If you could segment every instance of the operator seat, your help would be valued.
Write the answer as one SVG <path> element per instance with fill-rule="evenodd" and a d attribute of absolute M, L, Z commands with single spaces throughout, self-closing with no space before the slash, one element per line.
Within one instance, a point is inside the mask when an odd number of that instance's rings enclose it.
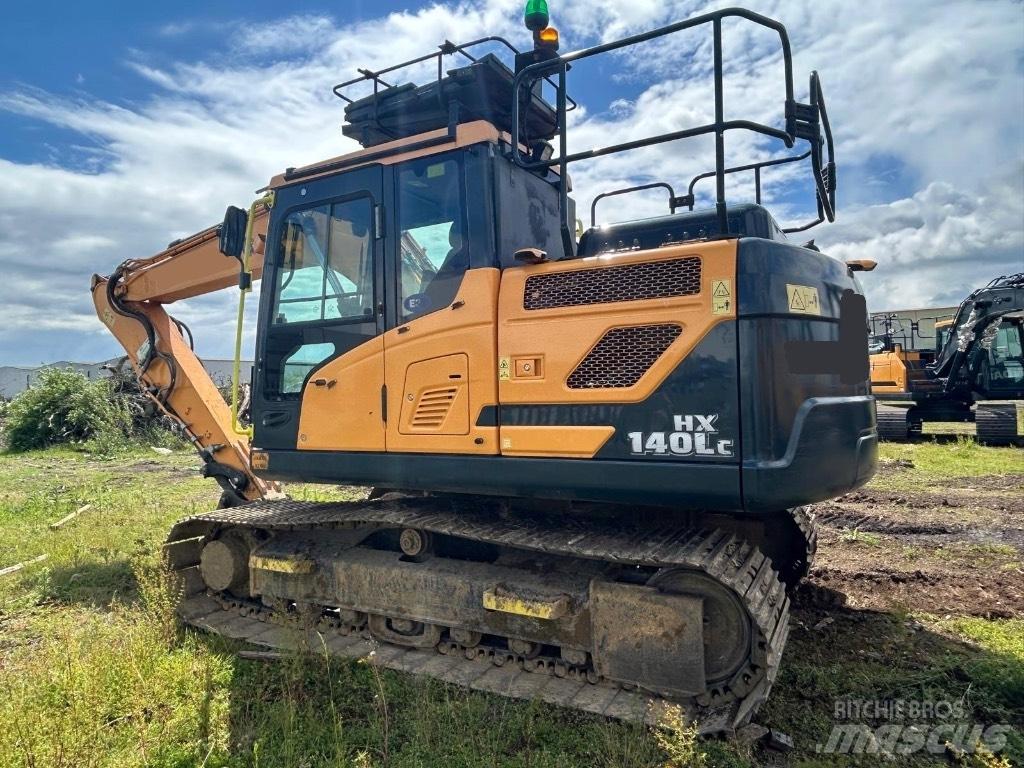
<path fill-rule="evenodd" d="M 452 303 L 462 282 L 463 275 L 469 268 L 469 251 L 463 236 L 461 223 L 457 220 L 452 223 L 449 233 L 449 242 L 450 248 L 443 262 L 423 291 L 427 299 L 427 311 L 435 311 Z"/>

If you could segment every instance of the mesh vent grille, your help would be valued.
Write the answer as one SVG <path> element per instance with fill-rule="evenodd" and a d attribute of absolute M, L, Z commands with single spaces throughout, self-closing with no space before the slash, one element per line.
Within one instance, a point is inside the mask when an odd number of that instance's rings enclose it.
<path fill-rule="evenodd" d="M 572 389 L 625 388 L 635 385 L 681 333 L 683 328 L 675 323 L 615 328 L 607 331 L 576 368 L 568 377 L 567 386 Z"/>
<path fill-rule="evenodd" d="M 412 427 L 422 429 L 440 429 L 448 415 L 457 392 L 455 387 L 426 390 L 420 398 L 411 422 Z"/>
<path fill-rule="evenodd" d="M 679 259 L 529 276 L 526 281 L 524 295 L 524 307 L 528 310 L 662 298 L 698 294 L 701 286 L 701 257 L 687 257 Z"/>

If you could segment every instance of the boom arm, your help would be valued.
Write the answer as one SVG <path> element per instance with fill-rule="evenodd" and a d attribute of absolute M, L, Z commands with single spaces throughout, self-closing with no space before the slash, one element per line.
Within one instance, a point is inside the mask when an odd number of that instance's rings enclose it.
<path fill-rule="evenodd" d="M 225 492 L 221 502 L 229 505 L 263 497 L 276 489 L 253 474 L 250 462 L 248 439 L 232 428 L 232 413 L 183 333 L 181 324 L 168 314 L 164 305 L 228 287 L 238 282 L 239 268 L 236 260 L 223 255 L 218 248 L 219 227 L 212 227 L 171 245 L 151 258 L 123 262 L 109 277 L 93 276 L 91 288 L 97 315 L 122 345 L 145 390 L 160 409 L 178 421 L 204 460 L 204 476 L 216 478 Z M 268 218 L 266 209 L 256 214 L 253 223 L 253 240 L 264 239 Z M 262 249 L 254 247 L 251 262 L 253 280 L 261 277 L 263 264 Z"/>
<path fill-rule="evenodd" d="M 1024 273 L 996 278 L 985 287 L 973 292 L 960 306 L 953 322 L 949 336 L 931 368 L 935 375 L 945 379 L 944 388 L 948 393 L 960 384 L 961 374 L 966 368 L 970 372 L 978 363 L 978 359 L 987 352 L 986 339 L 991 343 L 991 336 L 1004 316 L 1024 309 Z"/>

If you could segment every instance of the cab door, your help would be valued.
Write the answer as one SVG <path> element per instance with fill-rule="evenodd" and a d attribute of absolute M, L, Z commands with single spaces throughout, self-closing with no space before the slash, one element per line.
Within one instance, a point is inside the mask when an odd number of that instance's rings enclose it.
<path fill-rule="evenodd" d="M 383 172 L 379 165 L 278 189 L 267 250 L 272 269 L 265 270 L 254 404 L 254 445 L 260 448 L 335 451 L 383 451 L 384 427 L 381 392 L 384 384 L 383 329 L 383 233 L 379 225 Z"/>
<path fill-rule="evenodd" d="M 497 402 L 497 365 L 496 320 L 500 273 L 494 263 L 493 224 L 483 210 L 482 172 L 470 153 L 460 150 L 394 165 L 394 191 L 390 220 L 394 235 L 389 252 L 387 277 L 388 331 L 384 334 L 385 378 L 387 397 L 386 445 L 388 453 L 497 454 L 497 427 L 478 424 L 481 411 Z M 467 200 L 477 200 L 476 206 L 467 205 Z"/>

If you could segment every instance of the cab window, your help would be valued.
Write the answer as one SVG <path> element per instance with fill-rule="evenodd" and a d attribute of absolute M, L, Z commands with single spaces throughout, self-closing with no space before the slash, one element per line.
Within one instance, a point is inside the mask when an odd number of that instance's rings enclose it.
<path fill-rule="evenodd" d="M 400 261 L 399 304 L 399 318 L 402 323 L 449 305 L 454 301 L 464 273 L 469 268 L 469 246 L 467 241 L 463 175 L 460 161 L 454 158 L 440 159 L 435 157 L 406 163 L 399 169 L 397 183 L 399 200 L 398 209 Z"/>
<path fill-rule="evenodd" d="M 371 225 L 372 207 L 369 198 L 363 198 L 292 212 L 287 218 L 283 227 L 272 324 L 278 325 L 316 321 L 362 321 L 373 316 L 374 297 Z"/>
<path fill-rule="evenodd" d="M 291 398 L 299 396 L 308 376 L 325 361 L 346 350 L 351 344 L 351 340 L 369 331 L 370 336 L 376 333 L 372 216 L 372 201 L 368 196 L 361 197 L 290 212 L 282 224 L 280 239 L 273 254 L 276 266 L 270 321 L 264 349 L 265 391 L 269 396 Z"/>

